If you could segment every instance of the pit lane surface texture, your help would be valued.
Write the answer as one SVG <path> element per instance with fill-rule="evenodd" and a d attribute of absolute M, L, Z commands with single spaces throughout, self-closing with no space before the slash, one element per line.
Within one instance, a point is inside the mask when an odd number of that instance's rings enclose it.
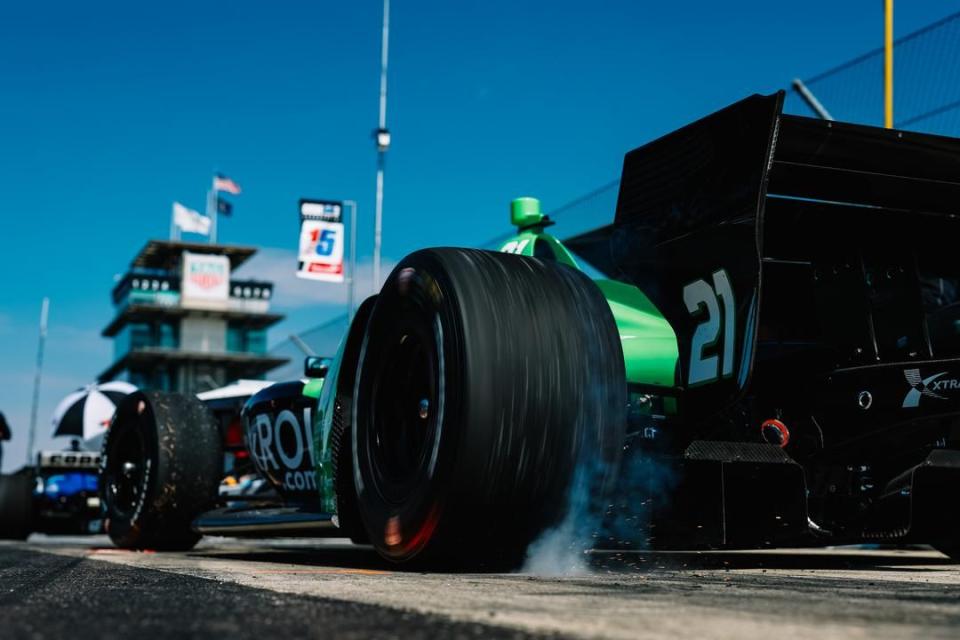
<path fill-rule="evenodd" d="M 0 634 L 3 638 L 154 637 L 510 638 L 541 637 L 667 638 L 960 638 L 960 568 L 933 551 L 868 551 L 848 549 L 749 552 L 592 554 L 588 572 L 571 575 L 414 573 L 395 571 L 366 549 L 317 540 L 249 541 L 206 539 L 189 553 L 133 553 L 112 549 L 105 538 L 33 538 L 26 543 L 0 543 Z"/>

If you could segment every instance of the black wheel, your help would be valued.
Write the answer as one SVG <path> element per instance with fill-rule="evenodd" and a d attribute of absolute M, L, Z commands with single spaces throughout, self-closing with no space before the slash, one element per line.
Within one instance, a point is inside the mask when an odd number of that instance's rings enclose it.
<path fill-rule="evenodd" d="M 567 515 L 572 501 L 592 507 L 568 514 L 585 527 L 599 526 L 600 499 L 616 471 L 624 438 L 626 402 L 624 362 L 619 337 L 609 306 L 597 287 L 580 272 L 552 263 L 505 254 L 463 249 L 438 249 L 416 252 L 401 262 L 387 280 L 373 310 L 362 347 L 353 400 L 354 472 L 359 509 L 371 542 L 382 556 L 397 562 L 451 562 L 469 566 L 518 564 L 529 542 Z M 581 528 L 587 544 L 591 533 Z"/>
<path fill-rule="evenodd" d="M 32 495 L 34 479 L 32 474 L 24 471 L 15 474 L 5 475 L 0 475 L 0 539 L 25 540 L 32 531 Z"/>
<path fill-rule="evenodd" d="M 191 529 L 192 520 L 214 503 L 222 473 L 222 444 L 219 431 L 210 412 L 202 402 L 191 396 L 153 392 L 135 392 L 120 402 L 103 444 L 100 474 L 101 498 L 104 507 L 107 532 L 118 547 L 134 549 L 181 550 L 192 548 L 201 537 Z"/>

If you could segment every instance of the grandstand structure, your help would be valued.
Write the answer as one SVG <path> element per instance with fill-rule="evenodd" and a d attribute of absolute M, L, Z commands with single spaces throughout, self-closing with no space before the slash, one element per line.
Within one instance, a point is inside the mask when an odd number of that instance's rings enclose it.
<path fill-rule="evenodd" d="M 115 316 L 101 334 L 114 340 L 114 360 L 98 377 L 98 382 L 125 380 L 144 390 L 174 391 L 182 393 L 196 393 L 219 387 L 240 378 L 259 379 L 267 372 L 285 364 L 287 359 L 267 353 L 267 329 L 283 319 L 282 315 L 269 312 L 274 285 L 267 281 L 232 278 L 231 273 L 256 253 L 253 247 L 159 240 L 150 240 L 133 259 L 127 272 L 117 280 L 112 292 Z"/>

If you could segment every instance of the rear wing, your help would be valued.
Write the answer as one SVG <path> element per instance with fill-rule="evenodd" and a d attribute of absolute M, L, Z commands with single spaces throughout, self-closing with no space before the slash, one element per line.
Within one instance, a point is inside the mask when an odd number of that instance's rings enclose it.
<path fill-rule="evenodd" d="M 746 99 L 626 154 L 614 224 L 567 240 L 565 245 L 611 277 L 638 285 L 652 300 L 676 330 L 679 346 L 677 380 L 691 418 L 714 413 L 741 397 L 749 385 L 757 353 L 759 333 L 793 344 L 798 340 L 823 354 L 822 368 L 850 366 L 900 358 L 953 355 L 932 347 L 920 284 L 929 276 L 960 271 L 941 264 L 960 236 L 960 142 L 956 139 L 819 120 L 782 114 L 784 92 Z M 911 273 L 885 290 L 878 290 L 873 273 Z M 837 270 L 851 269 L 853 280 L 837 285 Z"/>

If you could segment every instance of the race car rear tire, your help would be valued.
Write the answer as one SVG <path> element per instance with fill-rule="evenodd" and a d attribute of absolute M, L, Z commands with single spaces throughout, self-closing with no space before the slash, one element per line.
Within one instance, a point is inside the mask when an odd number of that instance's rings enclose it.
<path fill-rule="evenodd" d="M 107 532 L 117 546 L 130 549 L 185 550 L 193 547 L 201 537 L 190 528 L 194 518 L 213 505 L 222 475 L 222 445 L 220 433 L 212 415 L 204 404 L 195 397 L 175 393 L 135 392 L 121 401 L 103 443 L 101 462 L 101 499 L 104 506 Z"/>
<path fill-rule="evenodd" d="M 433 249 L 416 252 L 402 261 L 389 276 L 374 307 L 362 347 L 353 400 L 353 464 L 359 509 L 373 547 L 386 558 L 397 563 L 440 564 L 498 568 L 518 565 L 528 544 L 567 515 L 578 520 L 581 543 L 589 547 L 591 532 L 599 527 L 604 497 L 618 468 L 626 421 L 626 385 L 622 351 L 614 318 L 599 288 L 582 273 L 555 263 L 491 252 L 463 249 Z"/>
<path fill-rule="evenodd" d="M 31 532 L 33 523 L 32 494 L 34 479 L 31 473 L 23 471 L 15 474 L 0 475 L 0 539 L 17 540 L 25 540 Z"/>

